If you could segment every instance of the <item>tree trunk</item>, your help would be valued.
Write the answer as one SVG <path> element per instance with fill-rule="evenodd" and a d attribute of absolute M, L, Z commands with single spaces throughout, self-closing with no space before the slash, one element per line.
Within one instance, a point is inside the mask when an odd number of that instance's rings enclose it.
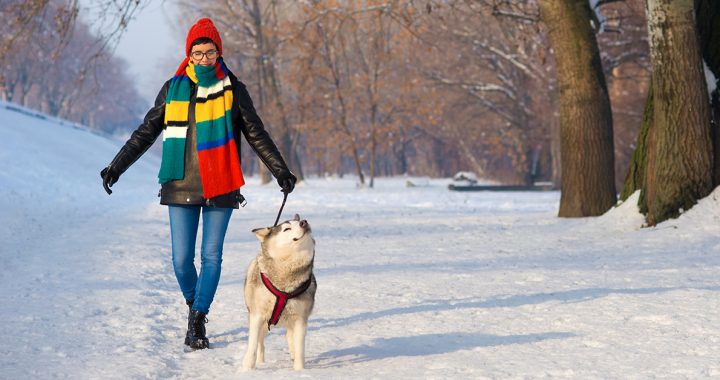
<path fill-rule="evenodd" d="M 561 184 L 561 174 L 562 170 L 560 140 L 560 132 L 559 119 L 557 111 L 553 111 L 552 115 L 548 118 L 550 135 L 551 173 L 551 180 L 556 188 Z M 557 110 L 557 102 L 554 95 L 553 97 L 553 101 L 550 102 L 550 109 Z"/>
<path fill-rule="evenodd" d="M 696 16 L 698 32 L 702 55 L 705 62 L 710 70 L 716 78 L 716 88 L 711 97 L 711 112 L 712 116 L 711 131 L 711 137 L 714 155 L 713 168 L 713 188 L 720 185 L 720 93 L 718 90 L 718 79 L 720 79 L 720 26 L 720 1 L 714 0 L 698 0 L 696 3 Z"/>
<path fill-rule="evenodd" d="M 395 144 L 391 144 L 393 154 L 397 163 L 397 169 L 398 173 L 403 175 L 408 174 L 408 160 L 406 151 L 408 146 L 410 142 L 402 136 Z"/>
<path fill-rule="evenodd" d="M 370 105 L 370 133 L 369 131 L 370 139 L 369 176 L 370 176 L 368 188 L 374 188 L 374 180 L 376 176 L 376 168 L 378 137 L 378 116 L 379 110 L 377 90 L 378 74 L 378 68 L 376 64 L 372 79 L 368 83 L 366 88 L 368 97 L 368 101 Z"/>
<path fill-rule="evenodd" d="M 601 215 L 616 203 L 614 177 L 614 160 L 612 118 L 607 87 L 601 65 L 599 50 L 590 22 L 591 10 L 586 0 L 541 0 L 539 4 L 542 18 L 547 27 L 556 56 L 557 74 L 560 93 L 560 116 L 562 188 L 559 217 L 577 217 Z"/>
<path fill-rule="evenodd" d="M 9 90 L 6 81 L 5 77 L 6 78 L 4 73 L 0 73 L 0 100 L 5 101 L 11 101 L 11 97 L 9 95 Z"/>
<path fill-rule="evenodd" d="M 647 146 L 649 133 L 652 128 L 653 120 L 653 92 L 652 85 L 649 89 L 641 126 L 636 143 L 636 147 L 625 179 L 624 188 L 619 198 L 624 201 L 636 191 L 645 188 L 646 170 Z M 638 205 L 643 213 L 647 213 L 647 204 L 645 198 L 645 193 L 641 191 L 641 195 Z"/>
<path fill-rule="evenodd" d="M 262 14 L 258 0 L 254 0 L 251 16 L 253 20 L 253 24 L 255 35 L 255 42 L 257 46 L 257 51 L 261 53 L 257 56 L 256 61 L 259 77 L 258 86 L 259 110 L 265 110 L 266 100 L 266 94 L 265 87 L 266 85 L 267 71 L 264 60 L 264 30 Z M 257 160 L 257 165 L 258 171 L 262 184 L 267 184 L 272 180 L 272 176 L 270 172 L 261 160 Z"/>
<path fill-rule="evenodd" d="M 270 74 L 270 81 L 272 84 L 272 92 L 278 112 L 280 113 L 279 117 L 281 122 L 279 141 L 279 148 L 285 159 L 289 168 L 296 176 L 298 181 L 303 181 L 304 177 L 299 156 L 295 150 L 296 145 L 293 144 L 288 117 L 282 97 L 282 93 L 277 75 L 277 71 L 275 65 L 274 57 L 269 68 Z"/>
<path fill-rule="evenodd" d="M 369 188 L 374 188 L 374 180 L 376 176 L 377 144 L 377 133 L 375 124 L 373 121 L 371 129 L 370 150 L 370 160 L 369 164 L 370 164 L 369 172 L 370 177 L 369 184 Z"/>
<path fill-rule="evenodd" d="M 648 147 L 647 175 L 645 192 L 648 207 L 647 222 L 651 226 L 670 218 L 678 216 L 681 209 L 687 210 L 695 204 L 697 200 L 710 193 L 712 178 L 712 147 L 710 139 L 710 121 L 709 102 L 694 19 L 694 0 L 648 0 L 647 5 L 651 59 L 653 70 L 651 84 L 653 91 L 653 113 L 654 125 Z"/>
<path fill-rule="evenodd" d="M 474 173 L 480 178 L 486 178 L 485 165 L 482 165 L 480 161 L 477 158 L 475 153 L 468 145 L 465 139 L 464 139 L 456 132 L 455 134 L 457 137 L 456 141 L 460 152 L 464 157 L 472 168 Z M 452 126 L 453 131 L 457 131 L 457 127 Z M 440 165 L 438 166 L 442 167 L 445 165 Z"/>
<path fill-rule="evenodd" d="M 349 125 L 348 118 L 349 112 L 346 103 L 341 84 L 341 75 L 339 67 L 341 58 L 336 55 L 343 53 L 336 53 L 335 48 L 330 45 L 334 42 L 330 40 L 331 36 L 323 29 L 322 25 L 318 24 L 317 27 L 320 34 L 323 39 L 324 60 L 332 76 L 331 81 L 333 85 L 333 91 L 338 102 L 340 123 L 339 130 L 347 136 L 351 152 L 358 178 L 360 187 L 365 187 L 365 180 L 360 157 L 358 141 Z M 342 151 L 341 149 L 338 167 L 338 173 L 342 173 Z M 340 38 L 340 43 L 339 50 L 345 51 L 346 47 L 344 40 Z M 342 55 L 346 60 L 344 63 L 348 66 L 347 55 Z"/>
<path fill-rule="evenodd" d="M 280 126 L 274 130 L 281 132 L 277 135 L 278 147 L 284 158 L 289 168 L 296 176 L 298 181 L 304 180 L 302 173 L 301 162 L 297 160 L 298 156 L 294 150 L 295 146 L 292 141 L 289 118 L 284 104 L 282 88 L 277 70 L 277 52 L 275 47 L 276 43 L 269 43 L 264 45 L 264 50 L 262 55 L 268 59 L 267 69 L 268 81 L 271 87 L 271 91 L 277 112 L 279 112 Z M 272 12 L 274 16 L 277 12 L 274 8 L 276 4 L 272 3 L 273 10 Z M 273 25 L 272 30 L 277 30 L 277 25 Z M 275 18 L 275 24 L 278 24 Z"/>

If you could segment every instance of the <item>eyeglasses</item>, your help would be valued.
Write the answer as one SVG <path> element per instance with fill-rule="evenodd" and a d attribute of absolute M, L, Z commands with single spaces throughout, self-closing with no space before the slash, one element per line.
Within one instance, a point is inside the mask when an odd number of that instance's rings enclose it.
<path fill-rule="evenodd" d="M 199 61 L 203 59 L 203 57 L 207 57 L 208 60 L 216 59 L 218 52 L 217 50 L 210 50 L 206 52 L 195 51 L 191 53 L 191 56 L 194 60 Z"/>

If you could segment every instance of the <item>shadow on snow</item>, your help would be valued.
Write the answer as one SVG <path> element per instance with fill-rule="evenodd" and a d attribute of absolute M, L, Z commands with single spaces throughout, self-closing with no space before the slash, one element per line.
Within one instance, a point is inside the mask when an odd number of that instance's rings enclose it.
<path fill-rule="evenodd" d="M 515 307 L 554 301 L 565 303 L 572 303 L 589 301 L 615 294 L 637 295 L 663 293 L 678 290 L 698 289 L 714 291 L 720 290 L 716 287 L 700 288 L 675 287 L 661 288 L 617 289 L 607 288 L 589 288 L 547 293 L 523 294 L 506 297 L 497 297 L 485 300 L 472 299 L 456 300 L 430 300 L 420 304 L 375 311 L 369 311 L 342 318 L 324 319 L 315 319 L 311 318 L 309 330 L 315 330 L 323 328 L 341 326 L 363 321 L 416 313 L 461 310 L 459 309 Z"/>
<path fill-rule="evenodd" d="M 350 363 L 358 363 L 395 357 L 412 356 L 422 356 L 437 355 L 482 347 L 490 347 L 517 344 L 524 344 L 538 342 L 553 339 L 564 339 L 576 336 L 575 334 L 563 332 L 551 332 L 547 333 L 502 336 L 474 333 L 463 333 L 429 334 L 401 337 L 375 339 L 371 344 L 323 352 L 309 363 L 314 367 L 325 368 Z"/>

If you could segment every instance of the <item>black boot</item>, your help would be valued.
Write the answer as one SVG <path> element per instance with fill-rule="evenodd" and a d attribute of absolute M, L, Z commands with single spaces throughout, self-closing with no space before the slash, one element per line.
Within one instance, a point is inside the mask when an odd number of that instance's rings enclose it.
<path fill-rule="evenodd" d="M 186 300 L 186 302 L 185 302 L 188 307 L 188 320 L 190 317 L 190 313 L 192 310 L 192 308 L 194 301 L 190 300 Z M 185 339 L 184 344 L 189 346 L 190 344 L 190 329 L 188 328 Z"/>
<path fill-rule="evenodd" d="M 207 322 L 205 313 L 195 310 L 191 310 L 188 319 L 188 330 L 185 342 L 185 344 L 194 349 L 205 349 L 209 347 L 209 342 L 206 336 L 205 322 Z"/>

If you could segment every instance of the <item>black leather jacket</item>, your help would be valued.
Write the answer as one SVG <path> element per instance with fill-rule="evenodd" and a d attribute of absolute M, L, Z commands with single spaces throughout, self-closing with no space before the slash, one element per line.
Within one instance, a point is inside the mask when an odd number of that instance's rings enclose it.
<path fill-rule="evenodd" d="M 233 133 L 240 158 L 240 136 L 244 135 L 250 145 L 275 178 L 285 178 L 291 174 L 276 146 L 265 129 L 263 124 L 256 112 L 252 101 L 245 85 L 236 78 L 233 74 L 229 73 L 233 89 L 233 104 L 232 111 Z M 195 139 L 195 119 L 194 112 L 196 87 L 193 83 L 189 109 L 189 125 L 185 156 L 185 178 L 163 184 L 159 194 L 161 204 L 203 205 L 213 207 L 238 208 L 243 199 L 238 190 L 208 199 L 203 198 L 202 187 L 197 162 L 197 153 Z M 146 152 L 165 128 L 164 121 L 165 104 L 170 81 L 167 81 L 159 92 L 154 105 L 146 115 L 143 122 L 134 132 L 109 165 L 120 176 L 141 156 Z"/>

